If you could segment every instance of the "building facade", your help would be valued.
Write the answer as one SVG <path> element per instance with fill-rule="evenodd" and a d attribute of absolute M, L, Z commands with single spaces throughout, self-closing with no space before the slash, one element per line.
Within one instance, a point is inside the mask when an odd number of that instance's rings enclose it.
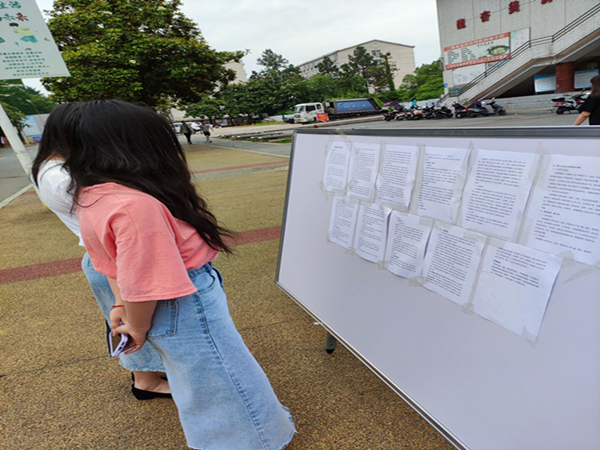
<path fill-rule="evenodd" d="M 590 78 L 598 73 L 600 57 L 600 2 L 596 0 L 436 0 L 446 93 L 466 99 L 496 96 L 507 96 L 532 95 L 537 93 L 570 92 L 588 87 Z"/>
<path fill-rule="evenodd" d="M 400 44 L 379 40 L 372 40 L 357 45 L 332 52 L 299 65 L 300 73 L 304 78 L 309 78 L 319 73 L 317 66 L 326 57 L 330 59 L 338 68 L 349 62 L 349 56 L 353 55 L 354 50 L 360 46 L 364 47 L 370 55 L 377 59 L 381 59 L 384 55 L 388 54 L 388 60 L 393 74 L 395 87 L 399 87 L 405 75 L 413 73 L 415 69 L 414 50 L 414 46 Z"/>

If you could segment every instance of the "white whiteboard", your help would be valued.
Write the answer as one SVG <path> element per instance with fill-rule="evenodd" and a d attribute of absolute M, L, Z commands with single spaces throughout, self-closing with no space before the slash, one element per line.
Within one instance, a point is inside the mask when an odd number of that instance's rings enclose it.
<path fill-rule="evenodd" d="M 511 151 L 600 157 L 600 134 L 595 127 L 541 128 L 380 130 L 301 130 L 294 137 L 277 280 L 278 285 L 331 332 L 457 447 L 475 450 L 597 450 L 600 446 L 600 269 L 567 260 L 563 262 L 536 342 L 532 343 L 408 280 L 396 276 L 326 240 L 333 198 L 321 191 L 327 144 L 339 132 L 364 142 L 448 147 L 452 145 L 502 151 Z"/>

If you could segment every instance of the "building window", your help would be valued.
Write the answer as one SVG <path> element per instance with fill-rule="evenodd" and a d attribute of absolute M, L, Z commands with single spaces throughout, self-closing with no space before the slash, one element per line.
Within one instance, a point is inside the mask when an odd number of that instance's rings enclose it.
<path fill-rule="evenodd" d="M 381 55 L 381 51 L 379 50 L 372 50 L 371 52 L 372 56 L 376 57 L 380 57 Z"/>
<path fill-rule="evenodd" d="M 456 23 L 457 29 L 462 29 L 466 28 L 466 19 L 458 19 Z"/>
<path fill-rule="evenodd" d="M 511 14 L 515 12 L 519 12 L 520 10 L 520 6 L 519 1 L 511 1 L 508 8 L 509 10 L 509 14 Z"/>
<path fill-rule="evenodd" d="M 485 11 L 481 13 L 480 16 L 482 22 L 488 22 L 490 18 L 490 11 Z"/>

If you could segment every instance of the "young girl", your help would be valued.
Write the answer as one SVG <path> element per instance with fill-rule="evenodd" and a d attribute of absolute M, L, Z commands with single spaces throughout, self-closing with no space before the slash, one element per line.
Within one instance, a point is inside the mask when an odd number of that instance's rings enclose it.
<path fill-rule="evenodd" d="M 67 192 L 72 179 L 63 166 L 67 154 L 61 138 L 57 133 L 61 122 L 68 112 L 76 108 L 77 103 L 59 105 L 48 118 L 45 132 L 39 146 L 38 153 L 32 165 L 32 175 L 43 201 L 57 216 L 79 239 L 79 245 L 83 246 L 78 219 L 72 210 L 73 206 L 72 195 Z M 151 345 L 147 344 L 139 352 L 129 355 L 121 354 L 120 359 L 121 366 L 133 372 L 134 380 L 132 387 L 132 393 L 139 400 L 145 400 L 157 397 L 171 397 L 168 384 L 164 377 L 164 368 L 161 358 Z M 93 293 L 101 310 L 107 321 L 110 321 L 109 315 L 115 300 L 106 277 L 94 270 L 87 252 L 82 259 L 82 269 L 88 280 Z"/>
<path fill-rule="evenodd" d="M 229 314 L 221 276 L 212 264 L 219 251 L 231 251 L 223 239 L 230 233 L 219 225 L 204 201 L 195 191 L 183 151 L 169 122 L 151 110 L 118 101 L 91 101 L 74 107 L 59 125 L 58 135 L 64 136 L 68 155 L 64 163 L 72 178 L 72 187 L 83 239 L 95 268 L 108 277 L 116 299 L 115 317 L 111 317 L 114 332 L 130 335 L 129 354 L 138 351 L 147 340 L 161 355 L 188 444 L 191 448 L 209 450 L 273 450 L 285 447 L 295 432 L 289 412 L 280 404 L 263 371 L 247 349 Z"/>

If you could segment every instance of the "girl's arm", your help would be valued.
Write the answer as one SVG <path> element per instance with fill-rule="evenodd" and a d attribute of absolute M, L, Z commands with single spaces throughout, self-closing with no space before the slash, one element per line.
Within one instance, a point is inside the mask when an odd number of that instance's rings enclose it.
<path fill-rule="evenodd" d="M 108 282 L 111 289 L 113 293 L 115 300 L 115 304 L 113 308 L 112 307 L 109 314 L 111 325 L 111 329 L 114 330 L 119 327 L 121 323 L 126 323 L 126 316 L 125 312 L 124 303 L 120 295 L 120 291 L 116 280 L 111 278 L 107 277 Z M 117 332 L 113 331 L 113 335 L 117 335 Z"/>
<path fill-rule="evenodd" d="M 584 111 L 580 113 L 573 125 L 579 125 L 585 121 L 591 114 L 590 112 Z"/>
<path fill-rule="evenodd" d="M 108 278 L 110 286 L 115 296 L 116 304 L 124 304 L 123 308 L 116 308 L 111 311 L 111 323 L 114 333 L 125 334 L 129 335 L 131 345 L 128 345 L 126 354 L 132 353 L 140 349 L 144 344 L 146 340 L 146 333 L 150 330 L 152 323 L 152 319 L 157 301 L 128 302 L 122 300 L 116 280 Z M 124 310 L 124 314 L 120 310 Z M 119 325 L 122 321 L 123 325 Z"/>

